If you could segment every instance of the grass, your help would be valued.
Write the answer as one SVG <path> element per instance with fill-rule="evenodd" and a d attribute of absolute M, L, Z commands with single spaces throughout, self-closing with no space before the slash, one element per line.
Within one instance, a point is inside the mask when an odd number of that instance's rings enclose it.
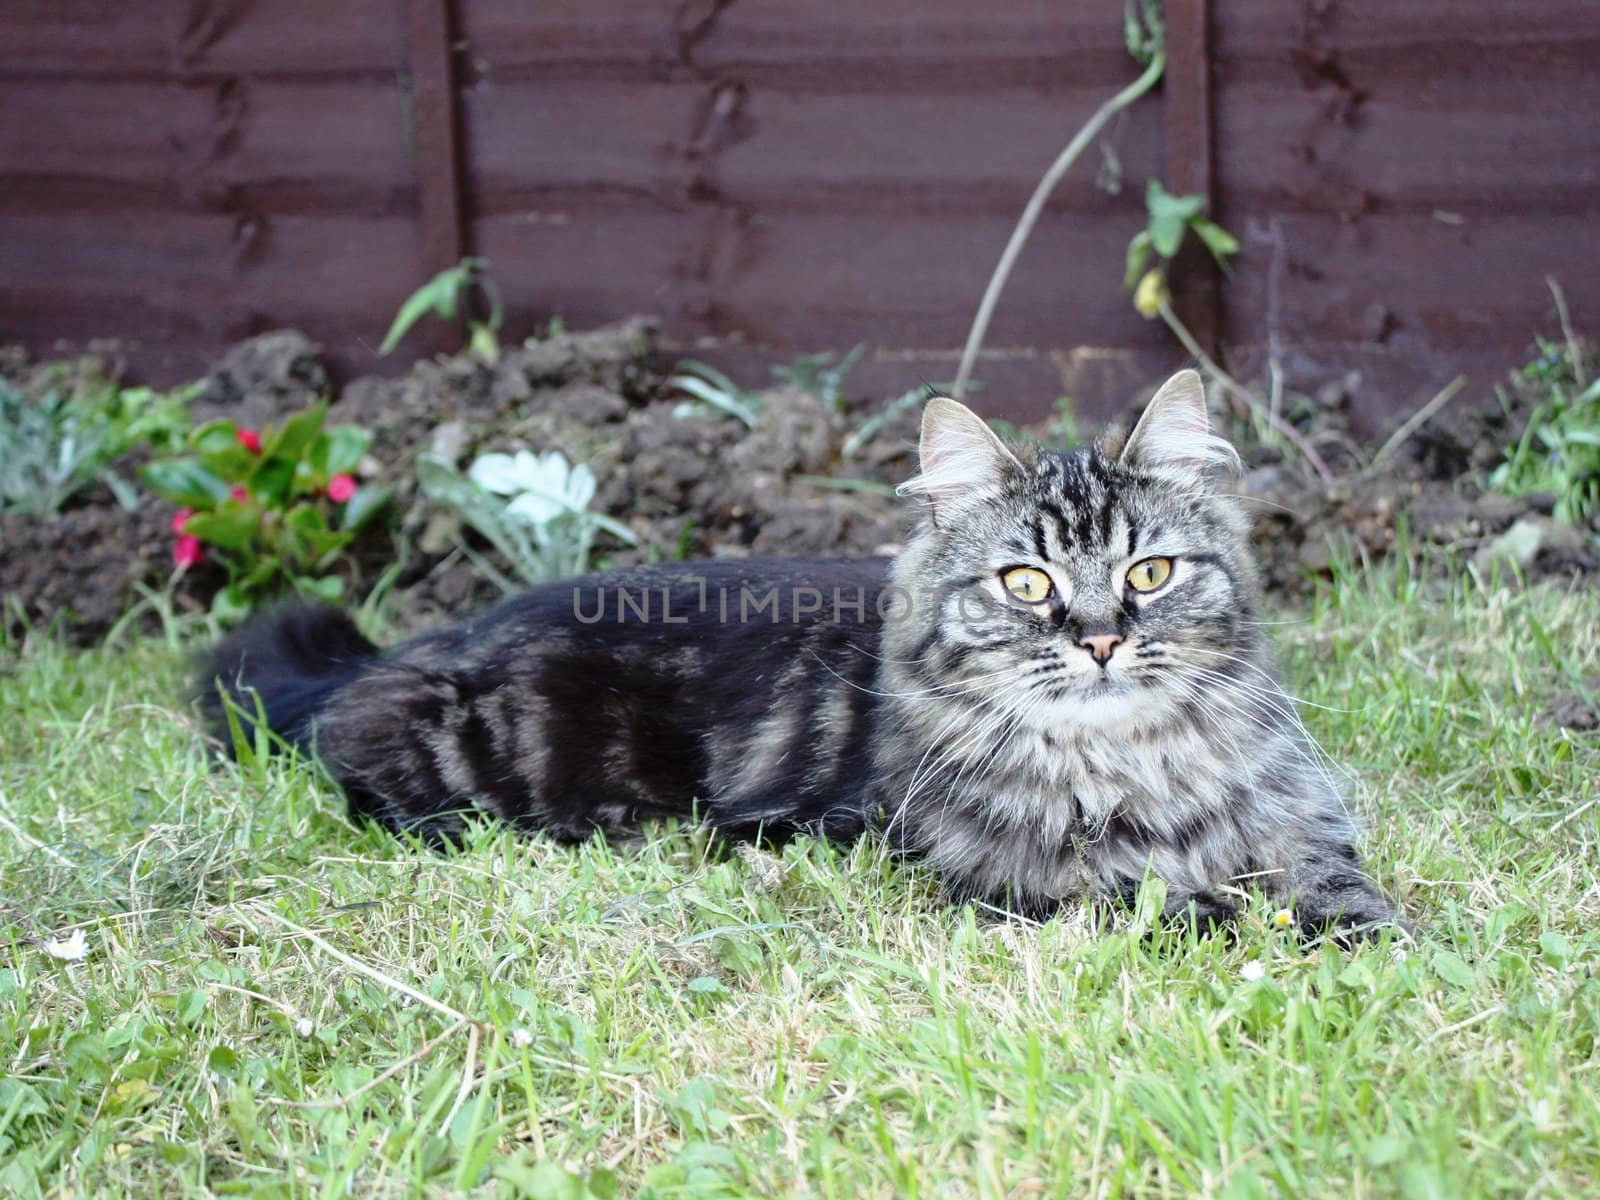
<path fill-rule="evenodd" d="M 1424 928 L 1416 945 L 1305 949 L 1272 929 L 1258 900 L 1235 941 L 1145 934 L 1140 919 L 1096 936 L 1077 913 L 1034 928 L 941 906 L 925 874 L 876 853 L 800 844 L 779 855 L 721 853 L 692 830 L 662 830 L 640 847 L 561 849 L 484 829 L 461 855 L 433 856 L 347 825 L 338 796 L 310 772 L 280 763 L 214 770 L 179 706 L 180 657 L 161 643 L 70 655 L 41 644 L 15 653 L 0 679 L 0 1184 L 5 1195 L 194 1195 L 871 1196 L 1574 1196 L 1590 1188 L 1600 1146 L 1597 836 L 1600 832 L 1600 740 L 1541 726 L 1535 715 L 1554 693 L 1600 671 L 1600 598 L 1593 590 L 1452 583 L 1393 569 L 1345 573 L 1304 618 L 1277 628 L 1294 685 L 1311 701 L 1307 722 L 1348 770 L 1371 819 L 1370 868 Z M 85 930 L 87 958 L 56 962 L 35 940 Z"/>

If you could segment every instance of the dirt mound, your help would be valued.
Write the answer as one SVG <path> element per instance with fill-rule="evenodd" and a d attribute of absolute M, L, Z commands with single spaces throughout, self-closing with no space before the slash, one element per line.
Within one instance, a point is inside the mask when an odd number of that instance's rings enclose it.
<path fill-rule="evenodd" d="M 1463 479 L 1448 482 L 1390 474 L 1342 479 L 1326 485 L 1277 466 L 1252 469 L 1239 482 L 1239 493 L 1255 503 L 1253 539 L 1264 582 L 1271 592 L 1294 595 L 1306 591 L 1328 573 L 1335 554 L 1355 560 L 1379 561 L 1402 549 L 1450 551 L 1458 563 L 1488 568 L 1497 562 L 1535 578 L 1567 578 L 1600 570 L 1600 555 L 1591 536 L 1550 519 L 1553 497 L 1536 495 L 1514 500 L 1498 493 L 1480 491 Z M 1530 532 L 1508 541 L 1512 529 Z"/>
<path fill-rule="evenodd" d="M 232 346 L 204 380 L 191 409 L 197 421 L 225 416 L 246 427 L 256 427 L 316 402 L 330 391 L 330 379 L 314 342 L 296 330 L 279 330 L 262 334 Z"/>
<path fill-rule="evenodd" d="M 140 585 L 159 591 L 173 577 L 171 514 L 151 501 L 132 511 L 110 504 L 82 506 L 46 517 L 0 516 L 0 594 L 8 600 L 7 623 L 21 615 L 31 626 L 56 627 L 71 641 L 82 643 L 99 639 L 141 599 Z M 203 611 L 215 591 L 227 581 L 220 571 L 202 566 L 176 581 L 171 601 L 178 611 Z M 149 629 L 155 618 L 152 610 L 140 626 Z"/>

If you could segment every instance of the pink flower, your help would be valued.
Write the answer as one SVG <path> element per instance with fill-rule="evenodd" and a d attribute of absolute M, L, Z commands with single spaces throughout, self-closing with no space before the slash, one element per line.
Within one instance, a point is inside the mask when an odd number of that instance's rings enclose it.
<path fill-rule="evenodd" d="M 339 474 L 330 479 L 327 488 L 327 496 L 336 503 L 344 503 L 351 499 L 358 487 L 355 480 L 350 474 Z"/>
<path fill-rule="evenodd" d="M 183 568 L 191 567 L 201 562 L 204 556 L 203 551 L 199 538 L 193 535 L 179 535 L 173 550 L 173 559 L 176 565 Z"/>
<path fill-rule="evenodd" d="M 258 432 L 250 429 L 238 428 L 235 435 L 238 444 L 253 454 L 260 454 L 262 450 L 261 438 Z"/>
<path fill-rule="evenodd" d="M 236 485 L 230 489 L 230 499 L 242 503 L 250 501 L 250 493 L 242 486 Z"/>
<path fill-rule="evenodd" d="M 181 535 L 188 520 L 195 515 L 195 510 L 185 507 L 177 510 L 171 521 L 171 529 L 173 533 Z"/>

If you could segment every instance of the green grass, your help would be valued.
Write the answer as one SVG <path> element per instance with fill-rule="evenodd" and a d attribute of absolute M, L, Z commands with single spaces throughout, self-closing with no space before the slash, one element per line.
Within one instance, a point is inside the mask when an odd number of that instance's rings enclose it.
<path fill-rule="evenodd" d="M 1423 926 L 1415 945 L 1301 949 L 1254 903 L 1236 941 L 1145 934 L 1138 919 L 1097 936 L 1078 913 L 1032 928 L 941 906 L 926 875 L 863 846 L 847 853 L 803 843 L 778 856 L 722 854 L 691 830 L 665 830 L 641 847 L 562 849 L 485 830 L 464 854 L 437 857 L 349 827 L 329 786 L 283 763 L 214 770 L 180 706 L 178 655 L 159 644 L 73 655 L 32 646 L 0 670 L 0 1192 L 9 1195 L 592 1195 L 1045 1196 L 1575 1196 L 1588 1190 L 1600 1151 L 1600 979 L 1595 979 L 1600 740 L 1542 727 L 1534 716 L 1554 693 L 1600 670 L 1600 598 L 1591 590 L 1492 588 L 1352 571 L 1302 619 L 1276 627 L 1295 687 L 1312 702 L 1307 723 L 1354 776 L 1373 872 Z M 55 962 L 34 939 L 86 931 L 85 960 Z"/>

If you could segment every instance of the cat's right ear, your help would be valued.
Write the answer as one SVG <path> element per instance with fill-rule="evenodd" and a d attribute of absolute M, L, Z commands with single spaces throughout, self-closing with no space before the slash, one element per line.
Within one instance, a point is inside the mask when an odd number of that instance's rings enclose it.
<path fill-rule="evenodd" d="M 1156 392 L 1127 441 L 1119 459 L 1123 465 L 1189 485 L 1204 485 L 1214 474 L 1238 472 L 1240 461 L 1237 452 L 1225 439 L 1211 432 L 1203 383 L 1199 373 L 1189 368 L 1174 375 Z"/>
<path fill-rule="evenodd" d="M 1021 464 L 979 416 L 962 404 L 942 396 L 929 400 L 922 417 L 920 441 L 920 473 L 900 486 L 900 495 L 926 495 L 936 506 L 998 489 L 1008 471 L 1021 470 Z"/>

